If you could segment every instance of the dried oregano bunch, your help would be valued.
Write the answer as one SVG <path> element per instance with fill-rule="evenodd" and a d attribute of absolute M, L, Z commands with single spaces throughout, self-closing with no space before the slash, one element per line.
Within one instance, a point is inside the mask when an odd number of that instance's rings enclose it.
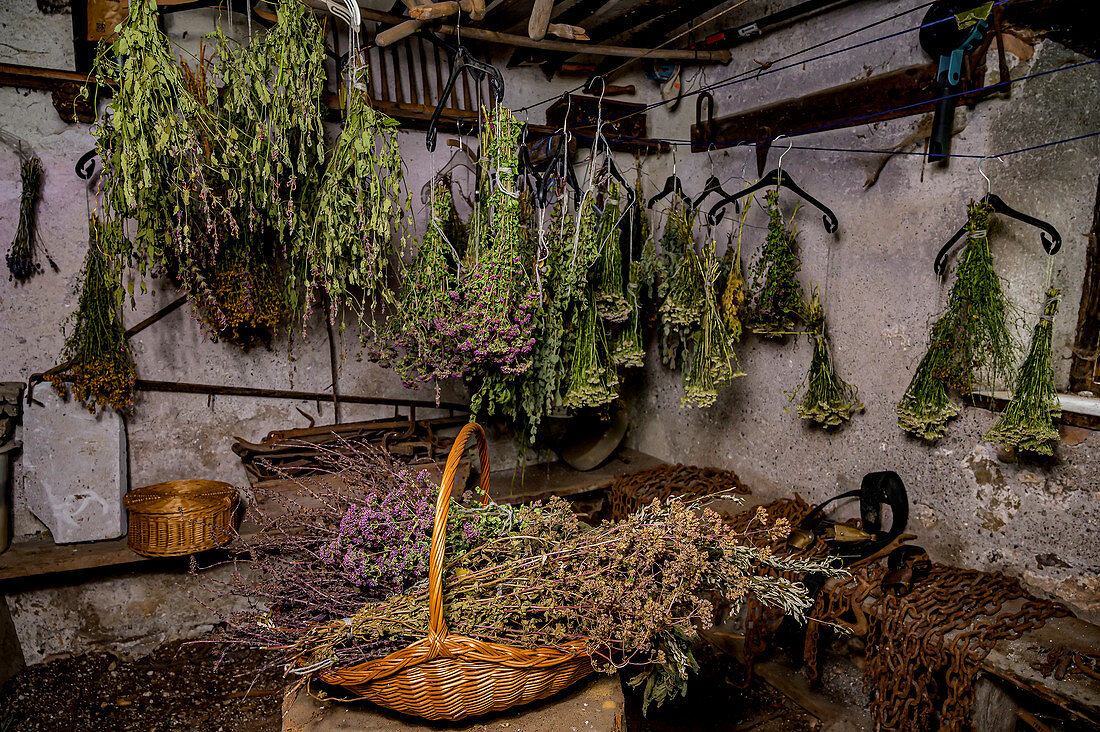
<path fill-rule="evenodd" d="M 915 436 L 934 441 L 945 434 L 947 422 L 959 413 L 959 409 L 951 400 L 947 392 L 947 377 L 951 370 L 951 344 L 955 327 L 952 319 L 945 314 L 937 320 L 931 330 L 929 347 L 919 364 L 907 389 L 896 408 L 899 427 Z"/>
<path fill-rule="evenodd" d="M 466 258 L 465 274 L 461 283 L 461 309 L 457 318 L 458 346 L 468 357 L 476 375 L 483 381 L 471 400 L 475 411 L 491 414 L 515 411 L 514 384 L 507 378 L 503 384 L 497 377 L 509 377 L 525 373 L 531 367 L 531 354 L 535 341 L 535 311 L 540 303 L 540 293 L 532 284 L 521 257 L 527 239 L 521 224 L 521 202 L 514 183 L 518 160 L 518 139 L 522 127 L 508 109 L 499 105 L 485 115 L 487 119 L 482 147 L 485 175 L 481 185 L 484 207 L 479 229 L 475 231 Z"/>
<path fill-rule="evenodd" d="M 778 193 L 771 189 L 765 196 L 766 207 L 769 214 L 769 224 L 767 238 L 752 267 L 752 300 L 749 314 L 753 332 L 768 338 L 781 338 L 796 331 L 798 323 L 804 319 L 805 301 L 797 277 L 801 265 L 795 247 L 796 232 L 792 223 L 784 223 L 778 201 Z"/>
<path fill-rule="evenodd" d="M 107 113 L 92 130 L 104 168 L 102 185 L 107 205 L 117 219 L 133 218 L 137 224 L 134 248 L 118 253 L 129 258 L 141 273 L 172 271 L 191 294 L 208 291 L 204 274 L 212 265 L 223 231 L 230 231 L 233 221 L 213 187 L 222 178 L 217 164 L 212 164 L 202 144 L 203 137 L 219 137 L 217 118 L 192 94 L 166 36 L 160 30 L 154 0 L 135 0 L 113 43 L 101 45 L 90 78 L 101 83 L 118 83 Z M 81 94 L 90 94 L 86 86 Z"/>
<path fill-rule="evenodd" d="M 857 388 L 847 382 L 835 371 L 829 351 L 825 318 L 817 286 L 811 288 L 811 295 L 807 313 L 808 334 L 813 345 L 813 354 L 801 399 L 797 409 L 799 417 L 826 429 L 835 428 L 849 419 L 852 413 L 863 408 L 863 404 L 859 401 Z"/>
<path fill-rule="evenodd" d="M 1054 454 L 1054 447 L 1061 438 L 1052 420 L 1060 414 L 1060 404 L 1055 386 L 1051 357 L 1053 322 L 1060 296 L 1059 290 L 1052 287 L 1047 292 L 1042 314 L 1035 326 L 1027 355 L 1018 373 L 1012 397 L 998 421 L 985 436 L 1019 452 L 1050 456 Z"/>
<path fill-rule="evenodd" d="M 566 329 L 571 320 L 571 314 L 586 294 L 586 262 L 574 256 L 574 226 L 565 209 L 564 203 L 559 202 L 551 209 L 549 219 L 543 231 L 542 249 L 546 252 L 537 265 L 541 282 L 541 307 L 537 312 L 536 339 L 532 354 L 532 367 L 523 378 L 521 399 L 529 437 L 533 441 L 543 418 L 562 405 L 562 388 L 567 372 Z M 587 250 L 594 235 L 591 217 L 581 233 Z"/>
<path fill-rule="evenodd" d="M 132 407 L 136 375 L 133 357 L 125 333 L 121 312 L 125 294 L 117 264 L 128 245 L 119 223 L 99 220 L 94 215 L 90 222 L 90 246 L 80 278 L 78 306 L 68 321 L 68 334 L 60 358 L 65 367 L 48 374 L 48 379 L 59 394 L 64 396 L 67 390 L 93 414 L 106 406 L 124 413 Z"/>
<path fill-rule="evenodd" d="M 732 348 L 732 340 L 721 312 L 716 291 L 716 284 L 719 278 L 721 267 L 713 241 L 704 250 L 701 260 L 690 250 L 683 263 L 693 259 L 702 267 L 699 301 L 701 308 L 697 330 L 692 334 L 688 368 L 684 372 L 682 378 L 683 388 L 682 405 L 692 407 L 710 407 L 716 402 L 719 392 L 737 377 L 744 376 Z"/>
<path fill-rule="evenodd" d="M 452 222 L 457 216 L 450 187 L 438 181 L 433 189 L 428 226 L 419 244 L 412 264 L 404 269 L 398 305 L 387 322 L 392 324 L 389 335 L 394 354 L 394 366 L 406 387 L 413 388 L 424 382 L 441 380 L 463 376 L 466 370 L 464 355 L 457 347 L 455 323 L 457 276 L 451 238 L 462 224 Z"/>
<path fill-rule="evenodd" d="M 661 303 L 659 325 L 658 350 L 662 363 L 668 368 L 677 368 L 689 334 L 698 323 L 698 315 L 701 311 L 697 297 L 701 287 L 701 271 L 694 249 L 691 211 L 678 199 L 670 205 L 660 244 L 659 263 L 656 275 L 657 301 Z M 684 263 L 690 253 L 693 259 L 685 267 Z"/>
<path fill-rule="evenodd" d="M 619 192 L 618 183 L 612 182 L 608 189 L 597 235 L 597 244 L 600 250 L 598 286 L 596 290 L 596 301 L 600 317 L 611 323 L 621 323 L 629 317 L 631 308 L 625 294 L 620 231 Z"/>
<path fill-rule="evenodd" d="M 570 409 L 602 406 L 615 400 L 618 395 L 619 380 L 608 350 L 608 341 L 602 320 L 598 317 L 594 294 L 588 291 L 583 303 L 574 311 L 573 330 L 573 344 L 566 390 L 563 399 L 563 405 Z"/>
<path fill-rule="evenodd" d="M 1010 305 L 1002 289 L 1001 280 L 994 269 L 988 238 L 988 230 L 992 209 L 989 204 L 972 202 L 968 207 L 967 243 L 958 260 L 956 279 L 951 289 L 945 314 L 953 325 L 950 342 L 951 365 L 945 378 L 949 386 L 963 393 L 972 391 L 976 378 L 992 389 L 997 380 L 1007 381 L 1014 365 L 1016 345 L 1009 331 L 1007 321 Z"/>
<path fill-rule="evenodd" d="M 349 82 L 344 88 L 344 120 L 340 135 L 329 157 L 310 218 L 309 233 L 293 237 L 289 257 L 291 304 L 305 318 L 310 310 L 313 293 L 324 291 L 333 322 L 346 309 L 350 310 L 363 328 L 376 307 L 391 298 L 386 276 L 392 248 L 391 240 L 404 213 L 402 198 L 402 162 L 397 141 L 397 121 L 371 107 L 366 91 Z"/>
<path fill-rule="evenodd" d="M 949 387 L 968 395 L 973 390 L 976 375 L 987 381 L 990 387 L 1009 372 L 1015 348 L 1006 320 L 1010 307 L 1001 287 L 1001 280 L 994 270 L 988 239 L 988 230 L 991 208 L 988 204 L 972 202 L 968 207 L 968 241 L 961 255 L 946 309 L 933 325 L 929 347 L 897 409 L 900 427 L 917 436 L 927 439 L 936 439 L 944 434 L 946 422 L 959 411 L 946 394 Z"/>
<path fill-rule="evenodd" d="M 20 215 L 15 237 L 6 256 L 6 264 L 10 272 L 9 279 L 24 282 L 43 269 L 37 260 L 38 241 L 37 226 L 37 205 L 40 199 L 43 168 L 40 159 L 32 156 L 21 163 L 21 175 L 22 189 L 20 203 Z M 47 260 L 55 272 L 60 270 L 46 251 Z"/>
<path fill-rule="evenodd" d="M 212 35 L 218 47 L 213 70 L 222 83 L 217 103 L 228 126 L 225 159 L 230 185 L 226 194 L 236 211 L 237 219 L 248 231 L 275 234 L 285 249 L 297 231 L 301 237 L 311 233 L 306 212 L 317 191 L 317 182 L 325 154 L 321 95 L 325 86 L 325 53 L 320 25 L 312 11 L 298 0 L 279 0 L 277 23 L 265 33 L 254 36 L 245 48 L 226 38 L 219 29 Z"/>
<path fill-rule="evenodd" d="M 619 330 L 614 339 L 612 358 L 615 365 L 622 368 L 637 368 L 645 365 L 645 351 L 641 323 L 641 305 L 639 293 L 640 286 L 632 282 L 627 285 L 630 314 L 626 322 Z"/>

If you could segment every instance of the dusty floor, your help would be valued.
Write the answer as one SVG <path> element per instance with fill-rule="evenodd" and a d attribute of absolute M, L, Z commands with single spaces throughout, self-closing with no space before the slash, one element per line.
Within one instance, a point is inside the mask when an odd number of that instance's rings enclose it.
<path fill-rule="evenodd" d="M 212 645 L 171 643 L 136 661 L 119 661 L 106 654 L 92 654 L 31 666 L 0 688 L 0 732 L 92 732 L 184 730 L 207 732 L 267 732 L 280 729 L 281 679 L 279 673 L 261 672 L 262 655 L 235 651 L 219 663 L 220 652 Z"/>
<path fill-rule="evenodd" d="M 172 643 L 137 661 L 119 661 L 106 654 L 92 654 L 29 667 L 0 688 L 0 732 L 91 732 L 183 730 L 199 732 L 279 732 L 282 680 L 277 672 L 258 672 L 264 662 L 260 654 L 237 652 L 220 661 L 218 648 L 210 645 Z M 633 732 L 689 732 L 720 729 L 734 732 L 801 732 L 814 729 L 814 719 L 766 684 L 756 682 L 744 691 L 731 684 L 741 675 L 731 664 L 707 664 L 708 673 L 692 681 L 688 697 L 651 710 L 644 719 L 637 696 L 627 695 L 627 728 Z"/>

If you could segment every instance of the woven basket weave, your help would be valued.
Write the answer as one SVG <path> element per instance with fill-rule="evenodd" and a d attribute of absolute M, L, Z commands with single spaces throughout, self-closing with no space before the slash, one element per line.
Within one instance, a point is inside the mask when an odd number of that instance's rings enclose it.
<path fill-rule="evenodd" d="M 135 553 L 153 557 L 182 556 L 222 546 L 231 540 L 234 519 L 239 499 L 237 490 L 230 484 L 213 480 L 191 479 L 161 483 L 136 489 L 126 494 L 122 502 L 129 512 L 128 545 Z"/>
<path fill-rule="evenodd" d="M 447 519 L 454 478 L 469 436 L 473 434 L 479 451 L 483 504 L 488 502 L 489 464 L 484 432 L 475 422 L 463 426 L 449 454 L 438 497 L 429 558 L 429 629 L 426 637 L 383 658 L 348 667 L 320 671 L 316 679 L 389 709 L 431 720 L 459 720 L 465 717 L 503 710 L 550 696 L 594 672 L 582 641 L 572 641 L 560 647 L 521 648 L 449 634 L 443 617 L 442 582 Z"/>

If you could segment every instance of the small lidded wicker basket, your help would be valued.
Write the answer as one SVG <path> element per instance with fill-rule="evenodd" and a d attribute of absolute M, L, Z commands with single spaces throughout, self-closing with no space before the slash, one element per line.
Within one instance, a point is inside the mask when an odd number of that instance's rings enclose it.
<path fill-rule="evenodd" d="M 125 495 L 123 502 L 129 515 L 128 544 L 135 553 L 152 557 L 183 556 L 223 546 L 232 539 L 235 518 L 239 501 L 237 489 L 229 483 L 200 479 L 188 479 L 161 483 L 136 489 Z"/>

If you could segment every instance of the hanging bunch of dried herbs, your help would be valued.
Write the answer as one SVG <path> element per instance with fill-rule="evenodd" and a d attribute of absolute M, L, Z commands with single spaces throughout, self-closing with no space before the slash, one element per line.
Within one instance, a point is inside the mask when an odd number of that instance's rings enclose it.
<path fill-rule="evenodd" d="M 1002 288 L 1001 280 L 994 269 L 988 237 L 991 208 L 989 204 L 972 202 L 968 207 L 967 243 L 959 258 L 955 281 L 950 292 L 945 316 L 953 326 L 950 339 L 950 367 L 945 377 L 948 385 L 963 393 L 970 393 L 977 379 L 992 389 L 998 380 L 1007 381 L 1014 365 L 1016 345 L 1009 331 L 1007 322 L 1010 306 Z"/>
<path fill-rule="evenodd" d="M 808 335 L 813 345 L 813 353 L 807 377 L 803 385 L 803 393 L 797 409 L 798 416 L 826 429 L 835 428 L 849 419 L 852 413 L 863 408 L 863 404 L 859 401 L 857 388 L 844 380 L 833 367 L 828 345 L 825 317 L 817 286 L 811 288 L 811 294 L 807 312 Z"/>
<path fill-rule="evenodd" d="M 707 408 L 716 402 L 719 392 L 737 377 L 744 376 L 732 348 L 732 340 L 719 306 L 716 288 L 721 268 L 713 240 L 704 250 L 701 260 L 690 250 L 684 260 L 684 264 L 693 259 L 700 268 L 700 288 L 698 294 L 699 311 L 697 327 L 691 335 L 688 367 L 682 375 L 683 391 L 682 406 Z"/>
<path fill-rule="evenodd" d="M 615 336 L 612 356 L 614 365 L 623 368 L 635 368 L 645 366 L 645 351 L 641 323 L 641 307 L 640 298 L 638 292 L 640 286 L 631 282 L 628 286 L 628 299 L 631 303 L 630 314 L 627 321 Z"/>
<path fill-rule="evenodd" d="M 988 440 L 995 440 L 1016 451 L 1047 456 L 1054 455 L 1054 447 L 1061 438 L 1052 420 L 1060 415 L 1060 404 L 1055 386 L 1051 357 L 1053 322 L 1060 296 L 1059 290 L 1052 287 L 1047 291 L 1042 314 L 1034 327 L 1030 347 L 1017 376 L 1012 397 L 996 424 L 984 437 Z"/>
<path fill-rule="evenodd" d="M 309 235 L 294 238 L 290 256 L 291 304 L 304 316 L 310 310 L 314 293 L 319 290 L 325 293 L 333 322 L 347 308 L 357 317 L 360 326 L 368 326 L 367 320 L 377 306 L 391 297 L 386 275 L 391 253 L 391 241 L 404 211 L 402 197 L 402 162 L 397 141 L 397 121 L 372 108 L 366 91 L 351 83 L 344 86 L 344 118 L 342 130 L 321 179 Z"/>
<path fill-rule="evenodd" d="M 630 315 L 631 307 L 626 297 L 623 279 L 623 268 L 620 229 L 619 188 L 617 183 L 612 182 L 608 189 L 597 235 L 597 245 L 600 251 L 598 286 L 596 290 L 596 300 L 600 317 L 609 322 L 620 323 L 626 320 Z"/>
<path fill-rule="evenodd" d="M 522 405 L 529 438 L 533 441 L 543 418 L 561 406 L 562 383 L 566 374 L 566 328 L 570 312 L 584 293 L 585 266 L 573 256 L 574 227 L 570 223 L 563 203 L 559 202 L 552 209 L 544 233 L 544 256 L 539 256 L 537 265 L 541 283 L 541 307 L 537 312 L 536 339 L 532 354 L 532 367 L 524 376 L 522 387 Z M 586 239 L 591 240 L 591 233 L 585 232 Z"/>
<path fill-rule="evenodd" d="M 742 316 L 747 295 L 741 253 L 741 245 L 745 222 L 752 203 L 751 197 L 742 210 L 740 224 L 738 229 L 736 250 L 727 248 L 726 255 L 728 261 L 724 286 L 722 290 L 720 305 L 723 320 L 733 342 L 739 341 L 743 331 Z"/>
<path fill-rule="evenodd" d="M 974 389 L 975 379 L 985 381 L 991 389 L 999 379 L 1007 380 L 1016 348 L 1006 322 L 1010 307 L 994 268 L 988 240 L 988 230 L 991 208 L 988 204 L 972 202 L 968 207 L 967 243 L 960 257 L 946 309 L 933 325 L 929 347 L 897 409 L 899 425 L 908 432 L 925 439 L 936 439 L 944 434 L 946 422 L 959 411 L 946 395 L 949 387 L 967 395 Z"/>
<path fill-rule="evenodd" d="M 751 269 L 751 284 L 752 298 L 749 310 L 749 321 L 754 332 L 766 338 L 783 338 L 797 329 L 797 324 L 803 320 L 805 309 L 804 297 L 797 278 L 801 266 L 795 246 L 796 232 L 792 222 L 784 223 L 778 201 L 778 192 L 770 189 L 765 196 L 766 208 L 770 216 L 767 238 Z"/>
<path fill-rule="evenodd" d="M 575 410 L 590 407 L 599 407 L 614 401 L 618 395 L 619 380 L 608 350 L 607 336 L 602 321 L 598 316 L 594 293 L 589 292 L 575 311 L 572 328 L 573 336 L 567 389 L 563 398 L 563 406 Z"/>
<path fill-rule="evenodd" d="M 207 137 L 218 137 L 217 120 L 187 88 L 187 83 L 166 36 L 160 31 L 155 0 L 134 0 L 112 44 L 101 44 L 90 78 L 101 84 L 118 83 L 107 113 L 93 129 L 97 151 L 104 165 L 102 186 L 108 207 L 118 220 L 133 218 L 137 225 L 134 247 L 122 252 L 142 274 L 168 272 L 176 276 L 190 294 L 209 292 L 205 279 L 219 247 L 223 231 L 230 231 L 235 222 L 213 187 L 223 174 L 219 164 L 212 163 L 203 147 L 201 129 Z M 86 86 L 81 95 L 90 94 Z"/>
<path fill-rule="evenodd" d="M 937 320 L 931 330 L 929 347 L 919 364 L 907 389 L 896 408 L 899 427 L 913 435 L 928 440 L 934 440 L 945 435 L 947 422 L 959 413 L 959 409 L 951 400 L 947 392 L 947 378 L 951 370 L 951 353 L 954 324 L 951 318 L 945 315 Z"/>
<path fill-rule="evenodd" d="M 298 0 L 279 0 L 277 23 L 265 33 L 254 37 L 246 48 L 238 45 L 217 31 L 213 34 L 218 47 L 214 72 L 222 81 L 220 108 L 228 125 L 225 157 L 231 184 L 227 192 L 239 220 L 247 231 L 275 233 L 284 248 L 314 233 L 307 224 L 306 210 L 317 193 L 317 179 L 325 154 L 321 96 L 325 86 L 325 54 L 321 29 L 313 12 Z"/>
<path fill-rule="evenodd" d="M 20 203 L 20 214 L 15 237 L 5 258 L 10 273 L 9 278 L 20 282 L 24 282 L 43 269 L 37 260 L 38 243 L 37 222 L 37 206 L 40 198 L 43 169 L 41 162 L 36 156 L 24 160 L 21 165 L 21 173 L 22 189 Z M 46 251 L 45 255 L 51 267 L 56 272 L 60 270 Z"/>
<path fill-rule="evenodd" d="M 462 308 L 457 317 L 458 346 L 484 378 L 473 398 L 477 410 L 488 413 L 515 412 L 514 384 L 501 383 L 500 379 L 524 373 L 530 368 L 535 326 L 535 311 L 540 303 L 540 293 L 533 287 L 521 257 L 525 242 L 521 224 L 519 195 L 514 186 L 518 160 L 518 138 L 522 127 L 508 109 L 499 105 L 487 114 L 486 134 L 482 146 L 486 177 L 482 184 L 485 202 L 485 212 L 467 255 L 466 275 L 460 285 Z"/>
<path fill-rule="evenodd" d="M 258 256 L 237 239 L 223 244 L 212 272 L 208 278 L 212 306 L 199 306 L 198 313 L 211 332 L 213 341 L 223 340 L 247 350 L 257 345 L 271 347 L 273 335 L 287 317 L 285 282 L 280 264 Z"/>
<path fill-rule="evenodd" d="M 132 406 L 136 373 L 132 354 L 126 337 L 121 314 L 125 294 L 117 264 L 128 245 L 119 222 L 100 221 L 94 215 L 90 222 L 90 246 L 80 278 L 78 306 L 68 322 L 68 332 L 61 356 L 62 365 L 48 373 L 47 377 L 58 394 L 65 396 L 67 388 L 92 414 L 106 406 L 120 412 L 129 411 Z"/>
<path fill-rule="evenodd" d="M 412 264 L 405 268 L 400 297 L 396 310 L 390 317 L 389 339 L 395 352 L 393 364 L 406 387 L 413 388 L 424 382 L 436 381 L 464 376 L 466 371 L 465 355 L 457 348 L 455 317 L 457 278 L 455 254 L 450 236 L 455 236 L 457 216 L 450 187 L 438 181 L 433 190 L 428 227 L 421 240 Z"/>
<path fill-rule="evenodd" d="M 698 261 L 694 251 L 691 211 L 678 199 L 670 206 L 660 244 L 659 263 L 656 269 L 657 301 L 661 302 L 658 347 L 662 363 L 671 368 L 676 368 L 690 331 L 698 324 L 698 317 L 701 310 L 698 298 L 702 280 Z M 684 263 L 690 251 L 692 260 L 685 268 Z M 678 301 L 670 305 L 669 300 Z"/>

